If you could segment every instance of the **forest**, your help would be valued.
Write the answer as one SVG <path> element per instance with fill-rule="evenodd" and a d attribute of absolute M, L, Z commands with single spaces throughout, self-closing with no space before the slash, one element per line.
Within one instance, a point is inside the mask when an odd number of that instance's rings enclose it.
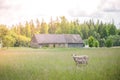
<path fill-rule="evenodd" d="M 49 23 L 45 22 L 44 19 L 40 22 L 39 19 L 37 19 L 34 21 L 32 20 L 28 22 L 27 20 L 25 23 L 25 24 L 20 23 L 11 27 L 9 27 L 3 24 L 0 24 L 0 44 L 2 44 L 4 48 L 5 47 L 30 47 L 30 45 L 31 37 L 35 34 L 79 34 L 82 38 L 84 42 L 84 45 L 89 45 L 91 47 L 105 47 L 120 46 L 120 29 L 116 28 L 114 22 L 110 23 L 102 23 L 104 22 L 97 20 L 95 23 L 92 19 L 88 21 L 84 21 L 84 23 L 79 23 L 81 22 L 77 19 L 73 21 L 71 21 L 67 20 L 65 16 L 60 16 L 62 17 L 57 17 L 56 20 L 54 20 L 51 18 Z"/>

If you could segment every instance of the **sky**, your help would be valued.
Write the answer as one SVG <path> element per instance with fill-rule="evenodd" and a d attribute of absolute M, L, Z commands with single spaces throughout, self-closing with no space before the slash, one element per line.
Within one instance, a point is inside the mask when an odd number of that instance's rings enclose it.
<path fill-rule="evenodd" d="M 9 26 L 17 24 L 20 22 L 23 23 L 26 21 L 30 21 L 31 19 L 35 20 L 37 19 L 41 20 L 44 19 L 45 21 L 49 21 L 52 16 L 53 20 L 55 18 L 58 16 L 64 16 L 69 20 L 79 19 L 80 22 L 82 22 L 86 21 L 90 19 L 93 19 L 94 21 L 98 19 L 104 22 L 110 22 L 114 21 L 115 25 L 120 28 L 120 0 L 0 0 L 0 24 L 5 24 Z"/>

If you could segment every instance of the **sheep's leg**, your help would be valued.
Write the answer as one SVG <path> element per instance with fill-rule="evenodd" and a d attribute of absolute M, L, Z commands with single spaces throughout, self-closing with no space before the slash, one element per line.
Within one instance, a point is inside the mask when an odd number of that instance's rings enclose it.
<path fill-rule="evenodd" d="M 86 64 L 88 64 L 88 61 L 86 61 Z"/>
<path fill-rule="evenodd" d="M 76 65 L 77 67 L 77 63 L 76 61 Z"/>
<path fill-rule="evenodd" d="M 75 61 L 75 62 L 76 67 L 78 63 Z"/>

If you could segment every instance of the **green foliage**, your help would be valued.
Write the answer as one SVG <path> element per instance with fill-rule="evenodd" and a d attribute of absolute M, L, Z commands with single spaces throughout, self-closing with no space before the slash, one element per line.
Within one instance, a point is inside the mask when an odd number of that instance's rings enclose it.
<path fill-rule="evenodd" d="M 5 25 L 0 25 L 0 37 L 1 39 L 5 37 L 4 36 L 8 35 L 9 30 L 8 29 Z"/>
<path fill-rule="evenodd" d="M 101 47 L 105 47 L 105 39 L 103 38 L 99 40 L 99 46 Z"/>
<path fill-rule="evenodd" d="M 109 30 L 109 35 L 116 35 L 116 28 L 114 24 L 112 24 L 108 27 L 110 27 Z"/>
<path fill-rule="evenodd" d="M 113 42 L 112 39 L 107 39 L 106 42 L 106 47 L 112 47 L 113 46 Z"/>
<path fill-rule="evenodd" d="M 88 39 L 85 39 L 84 41 L 84 45 L 88 45 L 89 43 L 88 44 Z"/>
<path fill-rule="evenodd" d="M 100 40 L 100 34 L 95 31 L 93 33 L 93 37 L 98 40 Z"/>
<path fill-rule="evenodd" d="M 89 48 L 90 47 L 99 47 L 99 43 L 98 40 L 97 40 L 92 36 L 91 35 L 88 39 Z"/>
<path fill-rule="evenodd" d="M 120 35 L 112 35 L 107 38 L 108 39 L 112 40 L 113 44 L 113 46 L 120 46 Z"/>
<path fill-rule="evenodd" d="M 25 40 L 22 39 L 29 39 L 32 39 L 30 38 L 34 35 L 32 34 L 78 34 L 82 37 L 83 41 L 84 39 L 88 39 L 91 35 L 92 36 L 96 39 L 94 40 L 94 42 L 89 45 L 94 47 L 98 45 L 101 47 L 104 47 L 105 45 L 105 43 L 108 37 L 112 35 L 112 36 L 115 35 L 119 35 L 119 36 L 115 36 L 112 38 L 113 42 L 113 46 L 119 46 L 119 40 L 120 33 L 120 29 L 117 29 L 115 25 L 113 24 L 115 23 L 104 23 L 101 21 L 100 23 L 99 19 L 96 23 L 92 20 L 86 21 L 83 23 L 79 23 L 81 22 L 77 19 L 73 21 L 69 21 L 65 16 L 60 16 L 62 17 L 57 17 L 56 20 L 52 20 L 52 16 L 51 19 L 50 23 L 48 23 L 43 20 L 42 21 L 41 23 L 37 18 L 35 24 L 33 20 L 32 19 L 29 23 L 27 20 L 25 24 L 18 23 L 20 24 L 14 25 L 10 28 L 9 28 L 5 25 L 0 25 L 0 39 L 2 39 L 4 43 L 3 45 L 5 44 L 6 46 L 6 40 L 4 40 L 5 38 L 3 37 L 8 36 L 9 36 L 9 38 L 11 38 L 15 39 L 15 43 L 14 46 L 28 46 L 30 45 L 26 42 L 29 42 L 29 40 L 27 41 Z M 20 36 L 25 36 L 23 37 L 25 38 L 21 39 L 17 38 Z M 95 40 L 98 40 L 100 42 L 97 42 Z M 6 38 L 8 39 L 8 37 Z"/>
<path fill-rule="evenodd" d="M 15 40 L 11 35 L 11 33 L 8 28 L 4 25 L 0 25 L 0 39 L 1 39 L 3 43 L 2 42 L 3 47 L 7 47 L 15 45 L 14 44 Z"/>
<path fill-rule="evenodd" d="M 101 37 L 103 38 L 107 38 L 107 37 L 109 33 L 108 32 L 108 28 L 106 27 L 106 23 L 105 26 L 103 29 Z"/>
<path fill-rule="evenodd" d="M 25 36 L 27 37 L 31 37 L 31 29 L 32 31 L 30 24 L 27 22 L 26 21 L 25 28 Z"/>
<path fill-rule="evenodd" d="M 3 46 L 6 46 L 7 48 L 11 46 L 14 46 L 15 40 L 12 36 L 8 35 L 6 35 L 3 39 Z"/>
<path fill-rule="evenodd" d="M 90 36 L 88 39 L 89 47 L 94 47 L 94 42 L 95 40 L 93 36 Z"/>
<path fill-rule="evenodd" d="M 89 35 L 88 37 L 88 32 L 89 30 L 87 24 L 81 24 L 81 28 L 82 38 L 84 39 L 88 39 Z"/>
<path fill-rule="evenodd" d="M 40 33 L 43 34 L 48 34 L 48 25 L 44 22 L 41 23 Z"/>
<path fill-rule="evenodd" d="M 57 33 L 56 32 L 57 27 L 59 22 L 55 21 L 52 20 L 52 17 L 50 23 L 48 24 L 49 28 L 48 29 L 48 33 L 53 34 Z"/>
<path fill-rule="evenodd" d="M 88 38 L 89 47 L 93 47 L 94 43 L 94 38 L 92 36 Z"/>
<path fill-rule="evenodd" d="M 119 35 L 120 37 L 120 29 L 117 29 L 117 35 Z"/>
<path fill-rule="evenodd" d="M 95 47 L 99 47 L 99 42 L 96 40 L 95 39 L 94 46 Z"/>
<path fill-rule="evenodd" d="M 30 45 L 30 38 L 28 38 L 24 36 L 18 35 L 16 39 L 16 43 L 13 45 L 16 47 L 29 47 Z"/>

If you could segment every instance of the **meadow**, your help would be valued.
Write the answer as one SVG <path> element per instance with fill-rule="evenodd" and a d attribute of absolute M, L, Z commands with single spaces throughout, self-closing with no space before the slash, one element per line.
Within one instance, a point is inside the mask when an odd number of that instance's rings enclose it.
<path fill-rule="evenodd" d="M 0 49 L 0 80 L 120 80 L 120 48 L 44 48 L 40 49 L 24 48 L 10 48 L 6 49 Z M 89 57 L 88 65 L 84 65 L 84 64 L 77 66 L 75 64 L 71 55 L 73 55 L 71 54 L 75 53 L 79 55 L 88 55 Z"/>

